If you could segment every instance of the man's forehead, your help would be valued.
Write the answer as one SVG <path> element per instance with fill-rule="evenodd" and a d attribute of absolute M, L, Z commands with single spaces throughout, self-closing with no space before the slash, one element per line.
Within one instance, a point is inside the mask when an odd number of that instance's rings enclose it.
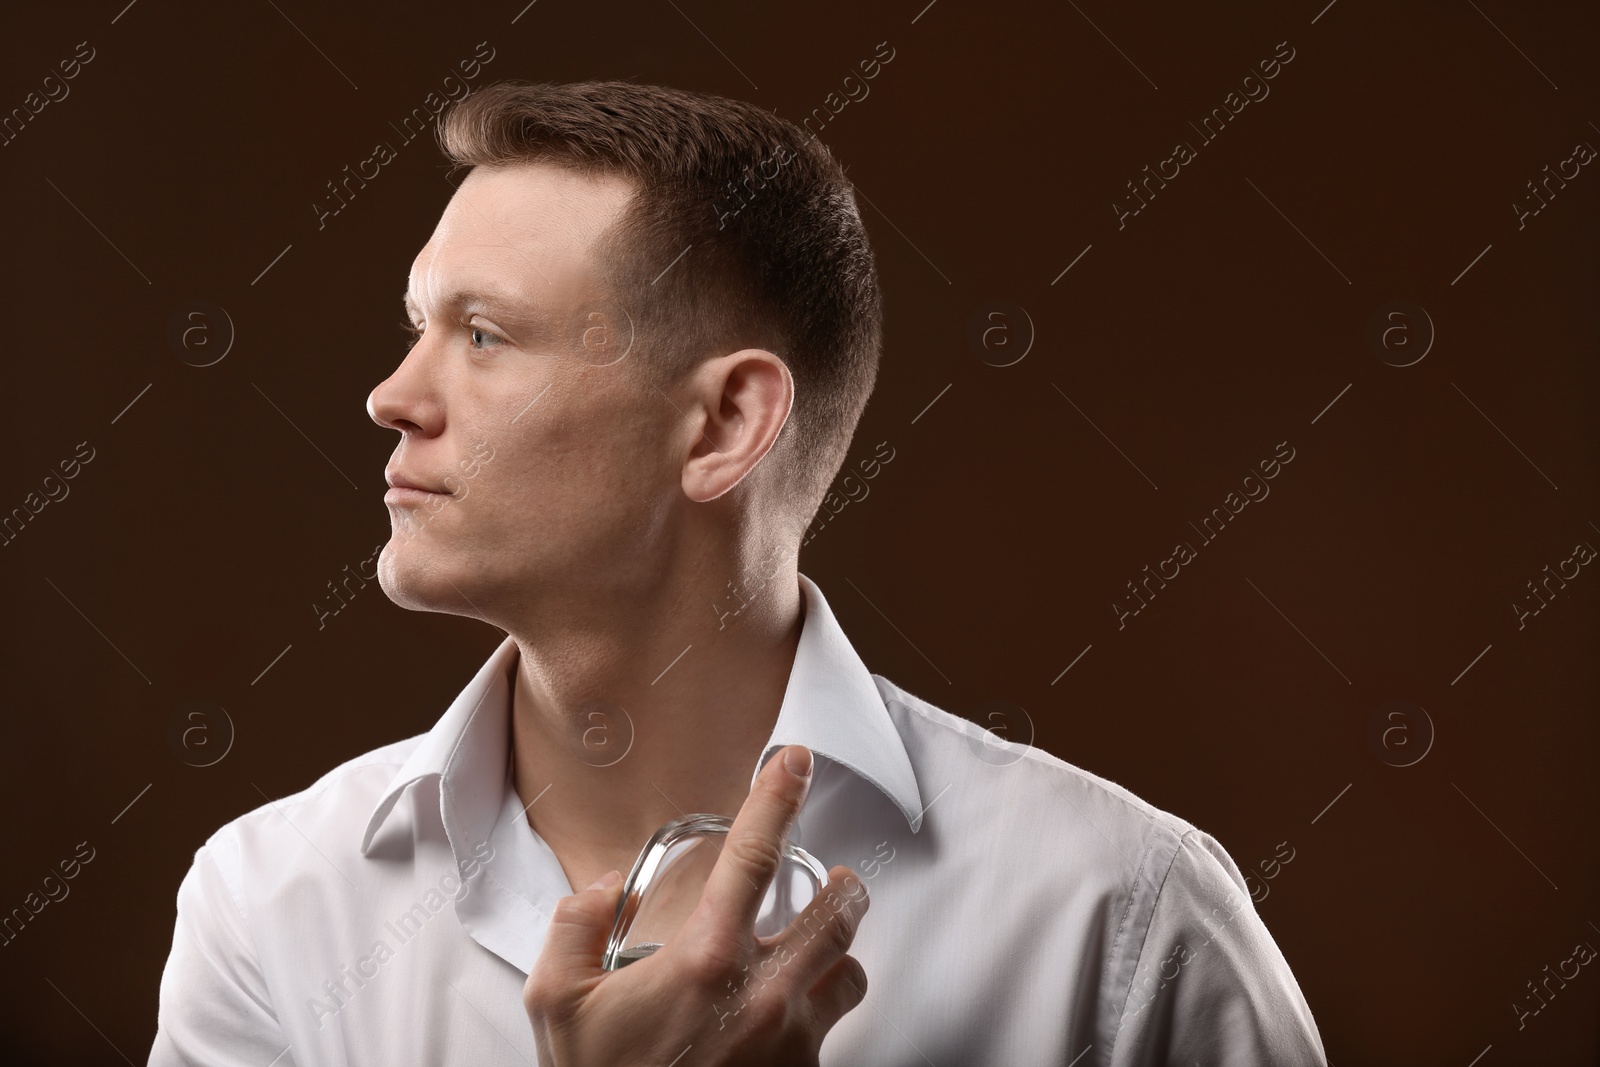
<path fill-rule="evenodd" d="M 587 272 L 587 250 L 578 249 L 531 234 L 520 234 L 510 228 L 499 230 L 479 229 L 473 232 L 444 219 L 417 255 L 409 273 L 405 296 L 424 305 L 442 301 L 452 292 L 470 291 L 507 300 L 544 296 L 557 276 Z"/>
<path fill-rule="evenodd" d="M 452 295 L 469 292 L 506 303 L 557 302 L 574 297 L 593 273 L 593 243 L 619 216 L 631 191 L 627 185 L 590 178 L 550 166 L 524 164 L 474 170 L 460 186 L 413 265 L 408 285 L 408 304 L 446 303 Z"/>
<path fill-rule="evenodd" d="M 551 300 L 558 276 L 582 273 L 581 264 L 552 262 L 539 256 L 537 247 L 522 249 L 499 242 L 441 242 L 437 233 L 415 258 L 403 291 L 403 301 L 409 310 L 459 305 L 471 300 L 509 306 Z"/>
<path fill-rule="evenodd" d="M 579 255 L 621 215 L 633 193 L 633 182 L 620 176 L 583 174 L 566 167 L 535 162 L 475 167 L 460 184 L 441 217 L 433 241 L 499 244 L 514 249 L 540 248 L 554 255 Z"/>

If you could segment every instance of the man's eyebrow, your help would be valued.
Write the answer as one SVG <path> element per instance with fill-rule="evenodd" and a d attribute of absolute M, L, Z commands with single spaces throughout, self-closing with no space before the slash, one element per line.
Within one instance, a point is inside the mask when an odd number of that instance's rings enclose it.
<path fill-rule="evenodd" d="M 515 323 L 539 331 L 546 330 L 548 323 L 548 314 L 543 307 L 529 307 L 496 293 L 476 290 L 462 289 L 446 293 L 441 302 L 441 308 L 451 308 L 481 310 L 507 323 Z M 413 319 L 420 317 L 420 309 L 407 287 L 402 296 L 403 305 Z"/>

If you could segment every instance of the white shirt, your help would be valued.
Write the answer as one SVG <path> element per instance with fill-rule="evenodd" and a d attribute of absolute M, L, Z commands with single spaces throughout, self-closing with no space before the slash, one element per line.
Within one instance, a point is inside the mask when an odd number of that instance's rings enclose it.
<path fill-rule="evenodd" d="M 866 879 L 873 903 L 851 950 L 870 978 L 866 1000 L 834 1026 L 820 1050 L 823 1067 L 972 1067 L 1326 1064 L 1319 1035 L 1295 977 L 1255 911 L 1239 870 L 1215 839 L 1109 782 L 1034 748 L 1010 745 L 867 671 L 812 580 L 800 575 L 806 613 L 794 663 L 765 758 L 784 744 L 807 744 L 818 758 L 796 838 L 826 865 L 850 864 Z M 178 892 L 174 941 L 160 987 L 159 1026 L 149 1063 L 253 1067 L 537 1063 L 521 993 L 556 900 L 574 891 L 551 849 L 532 831 L 512 782 L 509 737 L 515 643 L 507 637 L 429 733 L 385 746 L 337 767 L 302 792 L 267 804 L 224 825 L 199 850 Z"/>

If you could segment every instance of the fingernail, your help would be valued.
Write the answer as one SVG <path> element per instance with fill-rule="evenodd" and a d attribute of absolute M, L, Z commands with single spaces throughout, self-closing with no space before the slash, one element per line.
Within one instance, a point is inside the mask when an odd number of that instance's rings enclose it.
<path fill-rule="evenodd" d="M 789 746 L 786 751 L 784 758 L 784 762 L 786 769 L 799 778 L 804 779 L 810 775 L 813 763 L 812 755 L 809 749 L 801 746 Z"/>
<path fill-rule="evenodd" d="M 586 891 L 600 889 L 608 889 L 616 885 L 621 882 L 622 877 L 617 870 L 612 870 L 603 875 L 588 887 Z"/>

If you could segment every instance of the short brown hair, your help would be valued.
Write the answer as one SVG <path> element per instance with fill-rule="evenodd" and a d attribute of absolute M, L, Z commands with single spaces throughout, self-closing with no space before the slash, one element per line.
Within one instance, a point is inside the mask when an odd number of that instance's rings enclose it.
<path fill-rule="evenodd" d="M 676 381 L 704 359 L 749 347 L 770 351 L 785 361 L 795 382 L 794 407 L 772 452 L 804 511 L 791 512 L 796 534 L 807 526 L 840 466 L 876 378 L 882 339 L 882 299 L 873 257 L 851 184 L 827 147 L 813 135 L 749 102 L 665 87 L 618 81 L 551 83 L 503 81 L 482 87 L 454 105 L 440 120 L 438 134 L 443 153 L 457 167 L 543 162 L 590 174 L 619 174 L 633 179 L 639 190 L 622 217 L 596 245 L 596 265 L 614 297 L 631 314 L 647 375 L 660 385 Z"/>

